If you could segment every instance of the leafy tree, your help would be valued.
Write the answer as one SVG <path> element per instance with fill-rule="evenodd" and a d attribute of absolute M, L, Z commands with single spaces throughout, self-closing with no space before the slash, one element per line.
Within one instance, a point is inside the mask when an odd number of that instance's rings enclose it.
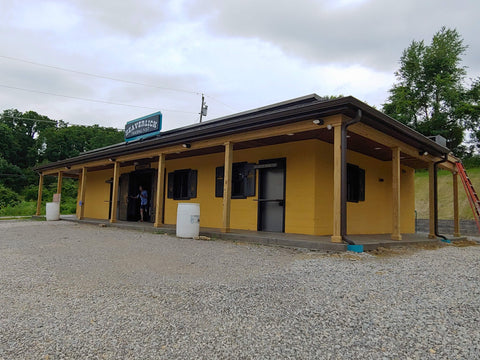
<path fill-rule="evenodd" d="M 23 187 L 27 185 L 27 177 L 23 171 L 18 166 L 11 164 L 4 159 L 0 155 L 0 184 L 1 184 L 17 192 L 21 191 Z"/>
<path fill-rule="evenodd" d="M 95 125 L 91 126 L 71 125 L 66 124 L 59 127 L 46 129 L 43 133 L 42 138 L 44 143 L 42 149 L 41 160 L 56 161 L 79 155 L 82 152 L 91 150 L 121 142 L 125 139 L 123 132 L 113 128 L 106 128 Z"/>
<path fill-rule="evenodd" d="M 400 68 L 395 73 L 397 80 L 390 91 L 390 95 L 383 107 L 384 112 L 425 135 L 443 135 L 447 140 L 447 146 L 459 155 L 464 155 L 467 149 L 463 144 L 466 130 L 475 133 L 478 129 L 480 118 L 479 98 L 480 92 L 480 80 L 476 80 L 468 87 L 465 82 L 466 70 L 461 64 L 462 58 L 467 48 L 458 32 L 454 29 L 443 28 L 435 34 L 430 45 L 426 45 L 423 41 L 413 41 L 408 48 L 404 50 L 400 59 Z"/>
<path fill-rule="evenodd" d="M 34 166 L 37 162 L 40 143 L 38 139 L 40 133 L 46 129 L 57 126 L 57 122 L 37 113 L 33 111 L 22 113 L 16 109 L 4 110 L 0 117 L 0 132 L 7 132 L 6 127 L 10 130 L 9 134 L 13 136 L 13 140 L 8 140 L 9 144 L 7 149 L 2 149 L 1 155 L 9 162 L 22 168 L 26 168 Z"/>

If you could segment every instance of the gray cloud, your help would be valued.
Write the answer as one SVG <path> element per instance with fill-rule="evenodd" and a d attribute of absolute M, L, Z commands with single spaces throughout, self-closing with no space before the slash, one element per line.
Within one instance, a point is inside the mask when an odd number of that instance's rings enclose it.
<path fill-rule="evenodd" d="M 217 0 L 197 1 L 193 0 L 186 9 L 192 17 L 200 16 L 205 19 L 211 31 L 218 35 L 237 37 L 258 38 L 272 43 L 282 48 L 288 55 L 303 58 L 312 63 L 328 63 L 359 64 L 383 71 L 389 71 L 396 67 L 402 50 L 414 39 L 430 41 L 433 34 L 443 26 L 457 28 L 471 47 L 465 60 L 475 73 L 480 73 L 480 47 L 475 45 L 480 30 L 480 23 L 477 19 L 480 8 L 480 2 L 467 0 L 450 1 L 422 0 L 372 0 L 343 7 L 332 8 L 327 1 L 303 0 L 289 1 L 267 0 L 263 1 L 253 0 L 233 1 Z"/>

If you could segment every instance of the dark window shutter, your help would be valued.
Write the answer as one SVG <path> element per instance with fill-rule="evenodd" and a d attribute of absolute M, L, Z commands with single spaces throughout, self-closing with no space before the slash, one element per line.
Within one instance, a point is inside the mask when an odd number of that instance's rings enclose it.
<path fill-rule="evenodd" d="M 197 170 L 190 170 L 188 174 L 188 197 L 191 198 L 196 198 L 197 196 Z"/>
<path fill-rule="evenodd" d="M 347 201 L 352 202 L 358 202 L 358 188 L 359 190 L 358 181 L 358 173 L 359 167 L 355 165 L 351 164 L 347 164 Z"/>
<path fill-rule="evenodd" d="M 174 172 L 170 172 L 172 173 L 168 173 L 168 185 L 167 198 L 173 198 L 174 196 Z"/>
<path fill-rule="evenodd" d="M 253 164 L 249 164 L 245 166 L 245 195 L 246 197 L 255 196 L 256 190 L 256 171 L 253 167 Z"/>
<path fill-rule="evenodd" d="M 222 166 L 216 168 L 215 187 L 215 197 L 223 197 L 223 193 L 224 175 L 224 167 Z"/>
<path fill-rule="evenodd" d="M 358 201 L 365 201 L 365 170 L 360 168 L 358 168 L 359 190 L 358 189 L 359 192 Z"/>

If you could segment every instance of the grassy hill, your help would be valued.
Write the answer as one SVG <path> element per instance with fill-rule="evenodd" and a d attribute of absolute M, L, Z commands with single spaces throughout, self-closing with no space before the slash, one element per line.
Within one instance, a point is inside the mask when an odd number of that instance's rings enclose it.
<path fill-rule="evenodd" d="M 453 219 L 453 205 L 452 176 L 450 172 L 444 171 L 439 171 L 438 176 L 438 201 L 439 219 Z M 417 214 L 418 218 L 428 218 L 428 171 L 422 171 L 415 174 L 415 198 Z M 459 211 L 460 219 L 473 219 L 473 215 L 462 184 L 459 177 Z M 474 168 L 466 170 L 469 176 L 478 195 L 480 192 L 480 168 Z"/>

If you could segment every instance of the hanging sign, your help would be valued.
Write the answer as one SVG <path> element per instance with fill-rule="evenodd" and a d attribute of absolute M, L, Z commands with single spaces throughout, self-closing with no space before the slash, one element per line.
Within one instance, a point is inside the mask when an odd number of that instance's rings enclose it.
<path fill-rule="evenodd" d="M 161 129 L 162 121 L 162 116 L 161 112 L 157 112 L 134 120 L 129 121 L 125 126 L 125 141 L 130 141 L 153 136 L 159 134 Z"/>

